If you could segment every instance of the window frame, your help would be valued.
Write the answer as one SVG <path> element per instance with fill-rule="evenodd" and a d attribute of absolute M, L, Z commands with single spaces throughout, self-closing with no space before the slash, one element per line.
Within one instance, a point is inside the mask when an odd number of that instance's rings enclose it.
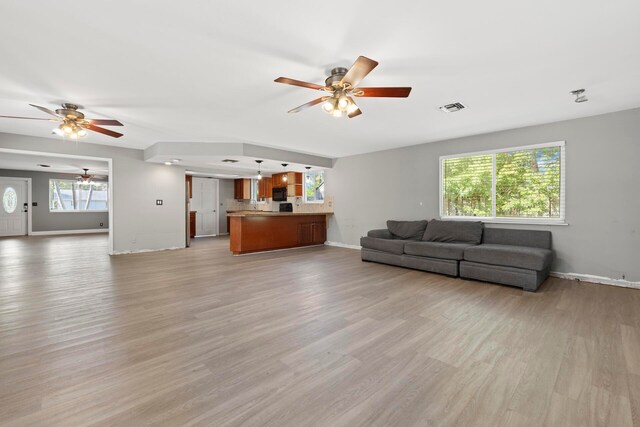
<path fill-rule="evenodd" d="M 49 213 L 55 213 L 53 214 L 62 213 L 104 213 L 109 212 L 110 200 L 110 185 L 109 181 L 105 180 L 106 181 L 95 181 L 101 184 L 107 184 L 107 209 L 91 210 L 78 209 L 60 210 L 53 210 L 51 207 L 51 194 L 48 190 L 48 205 Z M 48 182 L 50 187 L 52 180 L 63 181 L 68 181 L 72 182 L 77 183 L 77 180 L 64 178 L 49 178 Z"/>
<path fill-rule="evenodd" d="M 565 203 L 566 195 L 566 166 L 566 145 L 564 140 L 552 142 L 498 149 L 439 156 L 439 213 L 440 219 L 446 220 L 469 221 L 480 221 L 491 223 L 549 225 L 569 225 L 566 221 Z M 559 218 L 535 218 L 513 217 L 496 217 L 496 154 L 500 153 L 539 149 L 552 147 L 560 147 L 560 214 Z M 478 156 L 480 155 L 492 155 L 492 216 L 487 217 L 471 216 L 449 216 L 444 214 L 444 205 L 443 201 L 444 189 L 443 165 L 445 160 L 464 157 Z"/>
<path fill-rule="evenodd" d="M 307 198 L 307 191 L 306 184 L 307 186 L 307 181 L 306 179 L 308 174 L 315 174 L 320 173 L 325 174 L 325 170 L 319 170 L 315 171 L 311 171 L 305 172 L 303 174 L 303 200 L 305 204 L 321 204 L 325 203 L 325 200 L 313 200 L 309 201 Z M 325 182 L 323 178 L 323 185 L 325 185 Z"/>

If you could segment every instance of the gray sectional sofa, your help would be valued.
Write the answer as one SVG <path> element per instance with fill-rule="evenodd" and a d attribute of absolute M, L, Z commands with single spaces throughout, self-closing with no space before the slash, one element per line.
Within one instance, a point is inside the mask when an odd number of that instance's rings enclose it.
<path fill-rule="evenodd" d="M 547 231 L 507 229 L 503 228 L 485 228 L 482 222 L 425 220 L 421 221 L 387 221 L 387 229 L 373 230 L 368 232 L 367 236 L 361 238 L 362 260 L 387 264 L 454 276 L 521 287 L 527 291 L 535 292 L 549 274 L 553 255 L 551 248 L 551 233 Z"/>

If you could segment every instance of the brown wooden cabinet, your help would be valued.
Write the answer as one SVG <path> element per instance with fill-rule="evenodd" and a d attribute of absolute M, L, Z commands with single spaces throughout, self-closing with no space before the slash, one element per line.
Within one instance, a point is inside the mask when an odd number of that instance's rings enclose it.
<path fill-rule="evenodd" d="M 244 179 L 234 179 L 234 198 L 237 200 L 251 200 L 251 180 L 246 178 Z"/>
<path fill-rule="evenodd" d="M 190 218 L 190 238 L 194 238 L 196 234 L 196 211 L 190 211 L 189 220 Z"/>
<path fill-rule="evenodd" d="M 263 177 L 262 179 L 258 181 L 258 198 L 262 199 L 271 198 L 272 198 L 272 178 L 270 177 Z"/>
<path fill-rule="evenodd" d="M 273 187 L 287 187 L 287 193 L 288 197 L 301 197 L 303 194 L 303 174 L 299 172 L 288 172 L 284 173 L 273 174 L 272 179 L 273 183 Z M 286 174 L 288 180 L 284 181 L 283 179 Z"/>

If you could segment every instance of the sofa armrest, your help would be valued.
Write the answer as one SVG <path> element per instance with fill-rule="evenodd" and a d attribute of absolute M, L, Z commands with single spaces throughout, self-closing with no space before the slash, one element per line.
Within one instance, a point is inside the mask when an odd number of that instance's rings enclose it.
<path fill-rule="evenodd" d="M 393 235 L 391 233 L 388 229 L 378 229 L 374 230 L 370 230 L 367 234 L 368 237 L 378 238 L 385 239 L 393 239 Z"/>

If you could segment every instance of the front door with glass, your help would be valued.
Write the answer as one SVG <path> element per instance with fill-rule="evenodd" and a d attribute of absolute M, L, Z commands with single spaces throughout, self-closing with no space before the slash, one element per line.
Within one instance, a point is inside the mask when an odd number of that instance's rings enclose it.
<path fill-rule="evenodd" d="M 0 177 L 0 196 L 1 200 L 0 211 L 0 236 L 18 236 L 27 234 L 27 179 L 7 178 Z"/>

